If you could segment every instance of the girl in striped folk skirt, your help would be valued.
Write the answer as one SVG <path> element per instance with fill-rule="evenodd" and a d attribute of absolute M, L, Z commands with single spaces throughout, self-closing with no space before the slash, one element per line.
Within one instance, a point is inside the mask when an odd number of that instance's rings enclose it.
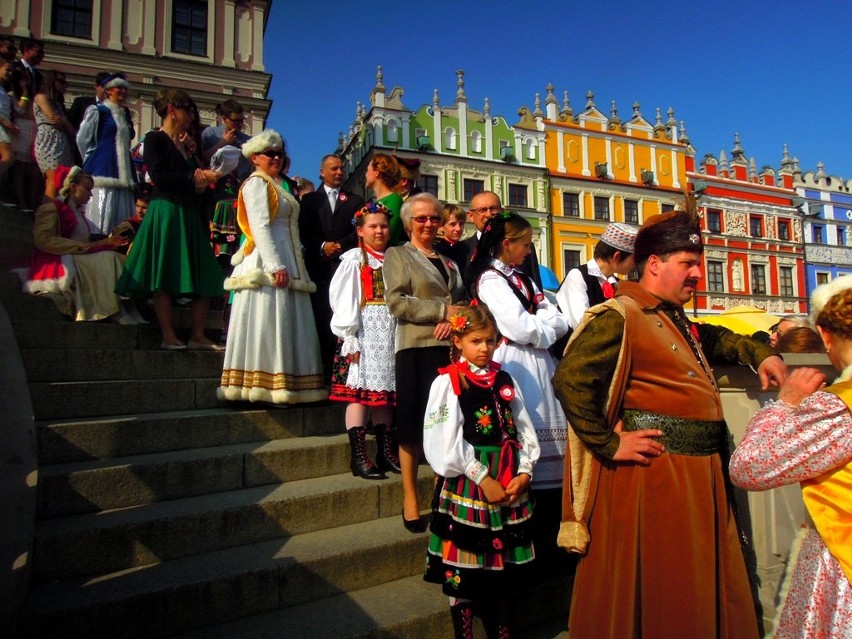
<path fill-rule="evenodd" d="M 473 638 L 472 616 L 481 616 L 488 638 L 509 637 L 509 593 L 514 585 L 523 580 L 535 557 L 531 536 L 532 503 L 528 489 L 540 450 L 532 422 L 510 376 L 491 361 L 497 342 L 495 319 L 483 304 L 451 316 L 451 365 L 443 369 L 431 387 L 424 427 L 424 450 L 427 460 L 439 476 L 434 497 L 425 581 L 441 584 L 449 599 L 456 638 Z"/>

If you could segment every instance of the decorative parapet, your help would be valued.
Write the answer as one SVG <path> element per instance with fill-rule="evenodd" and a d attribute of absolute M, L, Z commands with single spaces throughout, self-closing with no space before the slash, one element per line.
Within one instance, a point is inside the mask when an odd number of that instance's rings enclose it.
<path fill-rule="evenodd" d="M 752 296 L 734 295 L 717 295 L 708 298 L 709 306 L 715 310 L 721 309 L 726 310 L 732 309 L 743 306 L 752 306 L 772 314 L 795 314 L 799 312 L 799 308 L 800 300 L 796 298 L 779 298 L 769 299 Z"/>
<path fill-rule="evenodd" d="M 848 266 L 852 265 L 852 248 L 820 245 L 806 244 L 804 253 L 806 261 L 810 263 L 819 263 L 823 264 Z"/>

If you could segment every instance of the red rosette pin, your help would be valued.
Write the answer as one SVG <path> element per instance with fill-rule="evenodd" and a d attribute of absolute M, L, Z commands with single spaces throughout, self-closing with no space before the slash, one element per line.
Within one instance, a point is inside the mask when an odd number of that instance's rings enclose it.
<path fill-rule="evenodd" d="M 543 293 L 539 292 L 534 296 L 533 301 L 535 305 L 538 305 L 545 301 L 545 297 Z"/>
<path fill-rule="evenodd" d="M 347 194 L 345 192 L 341 191 L 340 191 L 338 195 L 338 200 L 345 203 L 349 199 Z"/>
<path fill-rule="evenodd" d="M 614 296 L 614 288 L 610 282 L 604 281 L 601 285 L 603 296 L 607 299 L 612 299 Z"/>
<path fill-rule="evenodd" d="M 690 332 L 692 336 L 696 343 L 700 343 L 700 338 L 698 329 L 696 324 L 692 323 L 691 325 L 690 323 Z"/>
<path fill-rule="evenodd" d="M 512 401 L 515 396 L 515 391 L 513 387 L 509 385 L 505 385 L 499 389 L 499 393 L 502 398 L 506 401 Z"/>

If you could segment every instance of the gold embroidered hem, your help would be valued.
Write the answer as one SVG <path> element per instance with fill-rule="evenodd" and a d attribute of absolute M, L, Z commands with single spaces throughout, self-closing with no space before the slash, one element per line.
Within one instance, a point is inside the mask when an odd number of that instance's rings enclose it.
<path fill-rule="evenodd" d="M 328 391 L 325 387 L 322 375 L 295 376 L 286 374 L 272 374 L 261 371 L 240 371 L 231 369 L 223 371 L 221 385 L 217 390 L 217 398 L 224 400 L 238 401 L 242 400 L 254 402 L 261 401 L 279 404 L 312 402 L 325 400 L 328 396 Z"/>

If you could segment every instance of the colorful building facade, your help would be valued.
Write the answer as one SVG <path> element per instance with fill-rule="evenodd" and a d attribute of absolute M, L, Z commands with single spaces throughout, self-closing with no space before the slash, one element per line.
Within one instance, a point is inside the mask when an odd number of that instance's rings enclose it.
<path fill-rule="evenodd" d="M 852 274 L 852 179 L 848 180 L 826 174 L 822 162 L 818 163 L 816 172 L 810 171 L 803 173 L 799 170 L 797 161 L 793 159 L 794 186 L 800 199 L 796 201 L 802 212 L 804 223 L 803 235 L 805 266 L 806 296 L 817 286 L 842 275 Z"/>
<path fill-rule="evenodd" d="M 411 111 L 402 102 L 403 88 L 395 87 L 388 93 L 383 82 L 382 69 L 378 67 L 375 86 L 371 93 L 368 106 L 357 103 L 355 119 L 346 135 L 341 135 L 338 148 L 347 172 L 345 187 L 366 197 L 373 194 L 365 192 L 364 175 L 370 159 L 377 153 L 392 153 L 398 156 L 421 159 L 419 187 L 446 202 L 460 204 L 465 210 L 472 196 L 484 190 L 493 191 L 501 198 L 504 207 L 524 216 L 534 226 L 534 243 L 538 249 L 540 262 L 547 265 L 549 260 L 546 248 L 549 244 L 547 178 L 544 162 L 544 133 L 510 126 L 503 116 L 493 114 L 487 97 L 481 110 L 472 108 L 464 89 L 464 72 L 457 71 L 455 98 L 451 104 L 442 105 L 436 88 L 429 103 Z"/>
<path fill-rule="evenodd" d="M 695 297 L 695 308 L 698 315 L 713 315 L 738 306 L 753 306 L 778 315 L 806 313 L 806 289 L 804 275 L 801 216 L 796 206 L 792 165 L 784 162 L 778 172 L 766 165 L 758 172 L 754 158 L 747 159 L 736 133 L 730 162 L 723 150 L 717 158 L 707 153 L 696 168 L 693 157 L 687 158 L 687 176 L 701 211 L 705 246 L 704 257 L 704 278 L 699 284 Z"/>
<path fill-rule="evenodd" d="M 634 103 L 630 117 L 622 121 L 613 100 L 608 117 L 597 107 L 592 92 L 587 93 L 585 107 L 575 115 L 565 91 L 561 108 L 551 85 L 547 85 L 544 111 L 537 93 L 534 110 L 521 109 L 521 120 L 514 128 L 545 134 L 545 162 L 549 177 L 548 199 L 552 228 L 552 267 L 561 281 L 569 269 L 591 259 L 595 245 L 609 222 L 626 222 L 640 226 L 647 217 L 673 208 L 682 195 L 686 182 L 685 159 L 692 151 L 683 123 L 678 124 L 670 108 L 666 122 L 657 108 L 655 124 L 642 117 L 639 103 Z"/>
<path fill-rule="evenodd" d="M 34 37 L 44 41 L 45 56 L 40 68 L 62 70 L 70 81 L 66 99 L 69 105 L 75 96 L 93 94 L 94 75 L 102 71 L 124 71 L 131 86 L 127 102 L 132 114 L 137 135 L 158 127 L 161 120 L 150 106 L 154 93 L 165 86 L 186 89 L 198 106 L 203 125 L 217 124 L 215 106 L 230 98 L 238 100 L 246 109 L 246 133 L 254 134 L 263 130 L 271 105 L 267 97 L 271 76 L 265 72 L 263 61 L 263 37 L 271 0 L 237 2 L 231 0 L 128 0 L 78 2 L 7 0 L 0 4 L 0 32 L 17 38 Z"/>

